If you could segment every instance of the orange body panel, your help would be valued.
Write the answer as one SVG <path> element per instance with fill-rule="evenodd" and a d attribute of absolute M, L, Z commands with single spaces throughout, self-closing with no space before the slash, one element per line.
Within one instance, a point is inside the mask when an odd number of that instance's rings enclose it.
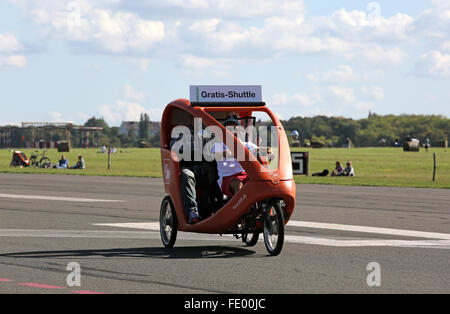
<path fill-rule="evenodd" d="M 166 192 L 170 197 L 174 205 L 178 220 L 178 230 L 183 231 L 218 234 L 223 233 L 237 224 L 240 218 L 247 213 L 252 205 L 259 201 L 270 198 L 278 198 L 283 199 L 286 205 L 285 219 L 286 223 L 292 215 L 295 205 L 296 188 L 293 179 L 292 165 L 288 141 L 281 123 L 266 106 L 256 107 L 203 107 L 199 106 L 193 107 L 188 100 L 180 99 L 168 104 L 162 116 L 161 131 L 161 159 L 164 181 L 164 187 Z M 244 147 L 246 161 L 239 162 L 249 176 L 249 180 L 244 186 L 225 206 L 212 216 L 194 225 L 188 224 L 185 217 L 181 199 L 180 184 L 180 166 L 174 153 L 170 151 L 170 132 L 175 125 L 171 124 L 172 111 L 177 108 L 184 110 L 194 117 L 202 118 L 203 124 L 207 126 L 214 125 L 221 127 L 224 138 L 228 131 L 216 120 L 207 113 L 214 111 L 250 112 L 255 111 L 266 112 L 278 129 L 279 156 L 278 169 L 267 171 L 257 160 L 251 161 L 249 157 L 251 153 Z M 235 145 L 243 145 L 238 139 L 234 137 Z"/>

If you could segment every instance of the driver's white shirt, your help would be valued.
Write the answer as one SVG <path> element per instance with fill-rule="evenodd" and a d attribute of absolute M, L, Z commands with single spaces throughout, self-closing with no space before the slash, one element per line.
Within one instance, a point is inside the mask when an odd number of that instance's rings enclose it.
<path fill-rule="evenodd" d="M 221 160 L 217 160 L 217 167 L 219 179 L 218 180 L 219 187 L 222 188 L 223 178 L 242 172 L 244 172 L 244 170 L 238 161 L 233 157 L 225 158 Z M 212 148 L 211 151 L 213 155 L 217 152 L 223 152 L 229 149 L 227 147 L 224 143 L 215 143 Z M 253 155 L 256 151 L 258 146 L 251 142 L 243 142 L 244 145 Z"/>

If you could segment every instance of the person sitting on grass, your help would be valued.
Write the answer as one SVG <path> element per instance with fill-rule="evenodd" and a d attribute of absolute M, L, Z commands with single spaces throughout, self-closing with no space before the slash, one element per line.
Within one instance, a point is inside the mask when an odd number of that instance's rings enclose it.
<path fill-rule="evenodd" d="M 76 164 L 73 166 L 69 168 L 71 169 L 85 169 L 85 162 L 82 156 L 83 155 L 78 155 L 78 160 Z"/>
<path fill-rule="evenodd" d="M 62 155 L 61 158 L 58 163 L 57 168 L 60 169 L 67 169 L 69 167 L 69 163 L 67 159 L 66 159 L 64 155 Z"/>
<path fill-rule="evenodd" d="M 344 170 L 342 175 L 345 176 L 355 176 L 354 168 L 352 166 L 352 161 L 347 161 L 346 166 L 346 168 Z"/>
<path fill-rule="evenodd" d="M 339 161 L 336 161 L 336 166 L 331 173 L 331 176 L 341 176 L 343 174 L 344 170 L 344 169 Z"/>
<path fill-rule="evenodd" d="M 315 176 L 324 177 L 328 176 L 329 172 L 327 169 L 325 169 L 321 172 L 313 173 L 312 176 Z"/>

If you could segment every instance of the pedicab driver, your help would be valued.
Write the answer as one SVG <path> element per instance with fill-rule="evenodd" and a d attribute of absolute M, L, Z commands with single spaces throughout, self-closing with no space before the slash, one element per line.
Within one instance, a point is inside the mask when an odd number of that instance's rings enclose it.
<path fill-rule="evenodd" d="M 218 176 L 219 176 L 218 184 L 224 194 L 231 197 L 239 191 L 248 180 L 248 176 L 238 161 L 233 157 L 231 152 L 224 143 L 215 143 L 212 148 L 211 151 L 214 156 L 217 163 Z M 226 127 L 235 127 L 239 125 L 239 122 L 235 113 L 230 113 L 222 124 Z M 243 142 L 244 146 L 253 154 L 254 154 L 261 149 L 255 144 L 251 142 Z M 267 152 L 270 157 L 273 154 L 270 148 L 266 148 Z"/>

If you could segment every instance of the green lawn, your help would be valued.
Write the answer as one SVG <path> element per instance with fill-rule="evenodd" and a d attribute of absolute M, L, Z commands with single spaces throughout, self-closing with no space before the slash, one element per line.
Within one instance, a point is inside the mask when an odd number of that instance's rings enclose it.
<path fill-rule="evenodd" d="M 352 160 L 357 177 L 317 177 L 295 176 L 295 182 L 300 183 L 381 186 L 392 186 L 450 188 L 450 152 L 442 148 L 434 148 L 427 152 L 423 149 L 419 152 L 405 152 L 400 148 L 355 148 L 351 149 L 339 148 L 325 149 L 309 149 L 310 155 L 310 174 L 320 172 L 324 169 L 332 170 L 337 159 L 344 164 L 348 160 Z M 65 153 L 71 165 L 77 161 L 77 155 L 81 153 L 85 158 L 87 169 L 81 170 L 40 169 L 22 168 L 9 168 L 12 154 L 10 150 L 0 150 L 0 172 L 15 173 L 50 173 L 84 175 L 151 177 L 162 177 L 159 148 L 142 149 L 134 148 L 132 149 L 119 149 L 118 153 L 112 155 L 111 170 L 107 170 L 107 154 L 100 154 L 97 149 L 74 149 L 69 153 Z M 53 162 L 57 162 L 61 154 L 54 150 L 48 150 L 46 154 Z M 432 182 L 433 162 L 433 151 L 437 156 L 437 169 L 436 182 Z M 29 156 L 35 150 L 22 150 Z M 292 148 L 296 151 L 307 151 L 301 148 Z"/>
<path fill-rule="evenodd" d="M 146 149 L 133 148 L 119 149 L 117 153 L 111 155 L 111 169 L 107 170 L 108 162 L 107 154 L 99 153 L 99 149 L 72 149 L 70 153 L 59 153 L 54 149 L 47 150 L 46 154 L 53 163 L 57 163 L 61 155 L 64 154 L 69 161 L 70 166 L 76 163 L 78 154 L 82 154 L 86 164 L 86 169 L 82 170 L 60 169 L 12 168 L 9 167 L 12 156 L 11 150 L 0 150 L 0 172 L 15 173 L 40 173 L 63 174 L 86 175 L 113 176 L 153 177 L 162 177 L 160 157 L 160 150 L 157 148 Z M 29 158 L 34 150 L 21 149 Z"/>
<path fill-rule="evenodd" d="M 295 181 L 299 183 L 332 184 L 347 185 L 386 186 L 421 187 L 450 188 L 450 153 L 447 149 L 441 148 L 436 148 L 430 149 L 428 153 L 423 149 L 418 152 L 404 152 L 402 148 L 354 148 L 350 149 L 342 148 L 334 148 L 332 149 L 310 149 L 310 175 L 315 172 L 320 172 L 327 168 L 330 171 L 335 168 L 335 161 L 339 161 L 345 166 L 347 159 L 352 161 L 356 176 L 354 177 L 316 177 L 296 176 Z M 433 152 L 435 152 L 437 160 L 436 181 L 432 182 L 433 166 Z M 296 148 L 292 151 L 305 151 L 307 150 Z"/>

